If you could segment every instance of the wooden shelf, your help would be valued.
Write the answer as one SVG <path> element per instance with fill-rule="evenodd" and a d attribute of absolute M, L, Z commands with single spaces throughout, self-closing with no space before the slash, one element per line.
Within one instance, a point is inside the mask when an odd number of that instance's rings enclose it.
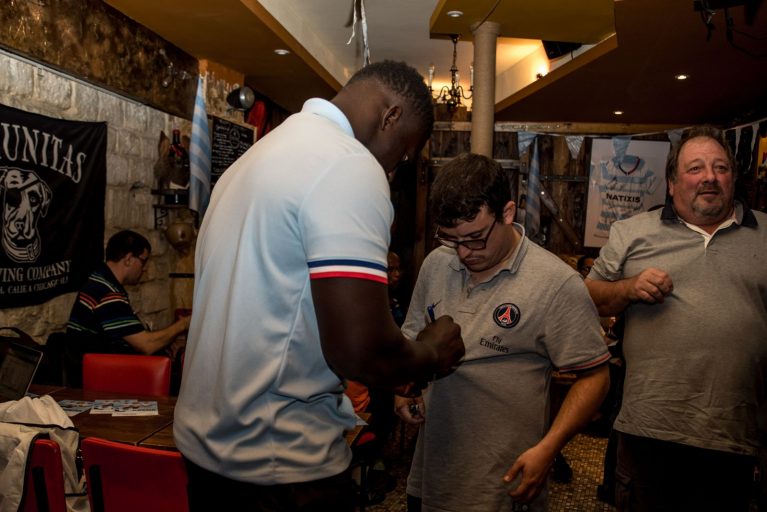
<path fill-rule="evenodd" d="M 170 210 L 188 209 L 189 193 L 189 189 L 152 189 L 151 194 L 162 198 L 160 203 L 152 205 L 154 210 L 154 225 L 155 229 L 160 229 L 167 228 L 167 221 Z M 170 198 L 175 202 L 166 202 Z"/>

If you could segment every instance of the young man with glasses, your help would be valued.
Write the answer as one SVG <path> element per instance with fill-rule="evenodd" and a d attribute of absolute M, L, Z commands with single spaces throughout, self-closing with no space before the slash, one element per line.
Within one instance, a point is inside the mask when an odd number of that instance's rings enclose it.
<path fill-rule="evenodd" d="M 77 344 L 81 352 L 106 352 L 152 354 L 164 349 L 173 343 L 177 336 L 188 329 L 190 317 L 183 317 L 164 329 L 149 331 L 134 312 L 124 285 L 138 285 L 151 254 L 151 245 L 147 239 L 134 231 L 124 230 L 115 234 L 109 239 L 106 249 L 106 261 L 91 273 L 78 295 L 72 309 L 67 327 L 67 343 Z M 68 384 L 74 386 L 78 379 L 77 375 L 71 375 Z"/>
<path fill-rule="evenodd" d="M 606 364 L 609 355 L 601 336 L 597 313 L 580 276 L 560 259 L 525 238 L 523 226 L 514 223 L 516 211 L 508 175 L 497 162 L 480 155 L 464 154 L 447 163 L 438 173 L 432 187 L 430 205 L 438 228 L 434 237 L 443 245 L 427 255 L 419 274 L 402 333 L 409 337 L 421 330 L 433 315 L 450 315 L 461 325 L 466 351 L 464 362 L 453 374 L 430 384 L 422 398 L 397 398 L 395 406 L 402 420 L 421 425 L 407 487 L 409 511 L 546 510 L 546 480 L 554 457 L 579 428 L 592 418 L 610 384 Z M 578 374 L 556 418 L 549 426 L 549 383 L 554 368 Z"/>

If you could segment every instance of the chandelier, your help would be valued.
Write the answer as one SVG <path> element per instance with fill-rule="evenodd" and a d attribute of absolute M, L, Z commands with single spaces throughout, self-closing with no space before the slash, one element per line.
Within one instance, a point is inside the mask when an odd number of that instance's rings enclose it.
<path fill-rule="evenodd" d="M 462 99 L 471 99 L 473 92 L 473 87 L 474 73 L 473 66 L 470 66 L 470 71 L 471 77 L 470 81 L 469 94 L 465 95 L 463 87 L 459 83 L 459 75 L 456 63 L 457 55 L 457 43 L 460 35 L 453 34 L 450 37 L 453 43 L 453 58 L 452 65 L 450 69 L 451 77 L 451 86 L 444 85 L 435 97 L 432 85 L 435 71 L 435 67 L 432 63 L 429 68 L 429 79 L 428 81 L 429 89 L 435 101 L 446 105 L 449 112 L 454 112 L 462 103 Z"/>

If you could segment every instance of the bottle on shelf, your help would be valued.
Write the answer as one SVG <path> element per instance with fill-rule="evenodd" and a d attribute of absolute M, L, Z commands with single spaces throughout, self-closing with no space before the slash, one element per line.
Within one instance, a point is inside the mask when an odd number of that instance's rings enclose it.
<path fill-rule="evenodd" d="M 180 129 L 174 129 L 172 132 L 172 142 L 168 152 L 173 159 L 176 166 L 189 168 L 189 158 L 186 150 L 181 143 Z"/>
<path fill-rule="evenodd" d="M 168 151 L 168 159 L 171 164 L 170 183 L 170 194 L 166 195 L 166 203 L 175 204 L 184 204 L 187 200 L 186 191 L 188 190 L 190 173 L 189 162 L 189 156 L 185 147 L 181 142 L 181 135 L 179 129 L 173 129 L 171 144 Z"/>

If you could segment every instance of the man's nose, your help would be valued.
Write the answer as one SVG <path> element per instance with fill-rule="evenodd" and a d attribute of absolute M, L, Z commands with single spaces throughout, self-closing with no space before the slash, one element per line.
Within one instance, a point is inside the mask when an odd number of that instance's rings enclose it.
<path fill-rule="evenodd" d="M 461 244 L 459 244 L 456 250 L 459 257 L 460 258 L 464 258 L 470 255 L 473 251 L 473 250 L 468 248 Z"/>
<path fill-rule="evenodd" d="M 709 182 L 714 182 L 718 180 L 718 178 L 714 168 L 712 165 L 705 165 L 703 172 L 703 177 L 704 181 Z"/>

